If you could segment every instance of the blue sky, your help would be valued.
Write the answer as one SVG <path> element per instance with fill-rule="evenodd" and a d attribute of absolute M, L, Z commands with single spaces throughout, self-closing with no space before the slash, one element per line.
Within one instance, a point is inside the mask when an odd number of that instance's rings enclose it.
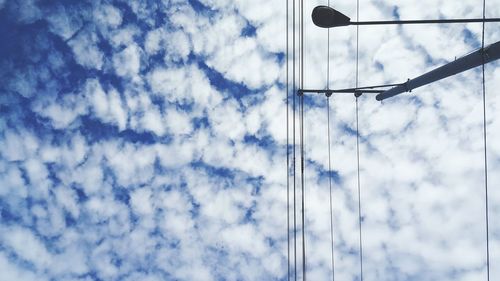
<path fill-rule="evenodd" d="M 0 0 L 0 245 L 0 280 L 287 280 L 286 208 L 285 1 L 180 0 L 146 1 L 70 1 Z M 367 95 L 360 98 L 361 172 L 365 280 L 484 280 L 485 274 L 484 176 L 482 130 L 481 71 L 475 69 L 382 103 Z M 360 27 L 360 85 L 401 82 L 480 47 L 480 24 L 459 24 L 446 26 Z M 359 280 L 354 96 L 334 96 L 331 106 L 336 275 L 339 280 Z M 312 280 L 328 280 L 330 275 L 330 229 L 325 97 L 308 95 L 305 109 L 307 240 L 308 277 Z M 356 29 L 345 27 L 331 31 L 330 51 L 331 75 L 326 78 L 327 30 L 316 28 L 308 18 L 313 7 L 327 1 L 306 1 L 305 85 L 309 88 L 325 88 L 327 78 L 334 88 L 354 87 Z M 500 218 L 500 121 L 498 114 L 500 81 L 498 62 L 486 65 L 491 267 L 491 280 L 500 277 Z M 422 19 L 482 16 L 481 1 L 420 0 L 392 1 L 361 1 L 360 19 Z M 352 0 L 335 1 L 335 7 L 354 18 L 356 7 Z M 485 44 L 496 42 L 500 36 L 497 23 L 486 27 Z M 487 0 L 487 17 L 499 17 L 499 0 Z"/>

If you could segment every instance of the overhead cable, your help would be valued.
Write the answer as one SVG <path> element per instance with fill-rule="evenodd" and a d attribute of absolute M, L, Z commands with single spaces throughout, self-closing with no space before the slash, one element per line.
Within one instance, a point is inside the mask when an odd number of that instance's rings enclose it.
<path fill-rule="evenodd" d="M 484 173 L 485 195 L 485 208 L 486 242 L 486 258 L 487 276 L 487 280 L 490 281 L 490 264 L 489 241 L 489 208 L 488 204 L 489 200 L 488 195 L 488 172 L 487 149 L 487 140 L 486 107 L 486 98 L 485 75 L 485 56 L 484 52 L 485 40 L 485 22 L 483 22 L 482 27 L 482 48 L 483 52 L 482 59 L 482 91 L 483 113 L 483 131 L 484 153 Z M 483 19 L 485 18 L 486 0 L 483 0 Z"/>

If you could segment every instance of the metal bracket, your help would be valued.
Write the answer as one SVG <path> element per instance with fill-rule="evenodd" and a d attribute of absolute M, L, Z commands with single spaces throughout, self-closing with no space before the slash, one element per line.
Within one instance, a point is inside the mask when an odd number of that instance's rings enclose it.
<path fill-rule="evenodd" d="M 407 92 L 410 92 L 411 94 L 412 90 L 413 89 L 409 89 L 408 84 L 410 80 L 409 77 L 405 83 L 403 83 L 403 84 L 405 88 L 406 93 Z"/>

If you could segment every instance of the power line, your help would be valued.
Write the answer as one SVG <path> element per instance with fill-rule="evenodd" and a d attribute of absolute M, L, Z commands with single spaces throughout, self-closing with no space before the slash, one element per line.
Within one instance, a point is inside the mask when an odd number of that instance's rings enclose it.
<path fill-rule="evenodd" d="M 288 27 L 289 19 L 289 6 L 288 4 L 289 0 L 285 0 L 286 2 L 286 25 L 285 23 L 286 31 L 286 128 L 287 126 L 286 132 L 287 136 L 286 143 L 286 154 L 287 160 L 286 164 L 287 174 L 287 280 L 290 281 L 290 219 L 290 166 L 289 135 L 289 31 Z"/>
<path fill-rule="evenodd" d="M 307 280 L 306 277 L 306 263 L 305 240 L 305 155 L 304 132 L 304 95 L 300 95 L 300 125 L 301 159 L 301 195 L 302 227 L 302 265 L 303 281 Z"/>
<path fill-rule="evenodd" d="M 428 20 L 409 20 L 387 21 L 380 21 L 358 22 L 349 22 L 349 25 L 383 25 L 404 24 L 435 24 L 458 23 L 474 23 L 495 22 L 499 22 L 500 18 L 491 18 L 487 19 L 485 18 L 479 19 L 475 19 L 466 18 L 462 19 L 450 19 Z"/>
<path fill-rule="evenodd" d="M 357 153 L 357 180 L 358 202 L 358 213 L 359 235 L 359 247 L 360 253 L 359 252 L 360 265 L 360 280 L 363 281 L 363 258 L 362 235 L 362 226 L 361 203 L 361 193 L 360 172 L 360 168 L 359 135 L 359 122 L 358 99 L 359 95 L 355 94 L 356 114 L 356 147 Z M 359 26 L 356 26 L 356 67 L 355 82 L 355 86 L 358 87 L 359 82 L 358 78 L 359 74 Z M 356 20 L 359 21 L 359 0 L 357 0 L 356 16 Z"/>
<path fill-rule="evenodd" d="M 301 189 L 302 221 L 302 267 L 303 281 L 307 280 L 306 275 L 306 251 L 305 238 L 306 240 L 305 231 L 305 199 L 304 194 L 305 188 L 304 169 L 305 171 L 304 138 L 304 95 L 301 95 L 300 102 L 300 108 L 301 112 L 300 116 L 301 128 L 301 182 L 302 191 Z M 300 57 L 300 88 L 304 88 L 304 38 L 305 34 L 304 25 L 304 1 L 302 0 L 300 2 Z"/>
<path fill-rule="evenodd" d="M 334 248 L 334 238 L 333 213 L 332 184 L 332 180 L 331 157 L 331 150 L 330 127 L 330 108 L 329 103 L 330 97 L 326 96 L 327 116 L 327 127 L 328 133 L 327 131 L 328 141 L 328 154 L 329 188 L 329 192 L 330 214 L 330 227 L 331 249 L 331 263 L 332 277 L 332 281 L 336 280 L 335 279 L 335 271 Z"/>
<path fill-rule="evenodd" d="M 326 85 L 327 91 L 329 88 L 330 68 L 330 29 L 327 29 L 327 72 L 326 81 Z M 328 0 L 328 6 L 330 6 L 330 0 Z"/>
<path fill-rule="evenodd" d="M 483 130 L 484 152 L 484 162 L 485 196 L 485 209 L 486 231 L 486 252 L 487 274 L 487 280 L 490 281 L 490 265 L 489 242 L 489 210 L 488 201 L 489 203 L 488 194 L 488 172 L 487 149 L 487 136 L 486 113 L 486 98 L 485 75 L 485 56 L 484 52 L 485 40 L 485 22 L 483 22 L 482 27 L 482 83 L 482 90 L 483 112 Z M 483 19 L 485 19 L 486 0 L 483 0 Z"/>
<path fill-rule="evenodd" d="M 358 98 L 357 95 L 355 99 L 356 109 L 356 144 L 357 166 L 357 176 L 358 198 L 358 213 L 359 235 L 359 248 L 360 252 L 359 256 L 360 260 L 360 280 L 363 281 L 363 256 L 362 233 L 362 223 L 361 200 L 361 194 L 360 171 L 360 161 L 359 138 L 359 121 Z"/>
<path fill-rule="evenodd" d="M 296 210 L 296 130 L 295 132 L 296 124 L 296 61 L 296 27 L 295 29 L 296 21 L 295 15 L 296 13 L 296 5 L 295 0 L 293 0 L 292 11 L 292 45 L 293 49 L 292 54 L 292 72 L 293 88 L 292 86 L 293 94 L 293 114 L 292 112 L 293 122 L 292 120 L 293 127 L 292 131 L 293 135 L 293 222 L 294 244 L 294 280 L 297 281 L 297 233 Z"/>
<path fill-rule="evenodd" d="M 331 155 L 330 127 L 330 115 L 329 96 L 331 95 L 326 94 L 327 117 L 327 121 L 328 127 L 327 125 L 328 145 L 328 164 L 329 188 L 330 222 L 330 229 L 331 251 L 331 261 L 332 281 L 336 280 L 335 279 L 335 270 L 334 247 L 333 214 L 332 184 Z M 329 90 L 330 82 L 330 29 L 327 29 L 327 68 L 326 85 L 326 89 Z M 330 0 L 328 0 L 328 6 L 330 6 Z"/>

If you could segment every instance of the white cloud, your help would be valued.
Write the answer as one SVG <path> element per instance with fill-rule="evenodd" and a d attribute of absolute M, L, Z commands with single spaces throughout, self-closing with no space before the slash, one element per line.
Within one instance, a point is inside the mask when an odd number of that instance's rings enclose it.
<path fill-rule="evenodd" d="M 413 78 L 419 75 L 425 70 L 425 56 L 419 52 L 415 52 L 411 47 L 407 45 L 401 37 L 397 37 L 382 44 L 374 57 L 374 60 L 382 64 L 388 71 L 386 75 L 388 81 L 400 81 L 401 79 L 406 80 L 401 76 L 408 78 Z M 403 65 L 401 61 L 406 61 Z M 396 52 L 393 50 L 399 50 Z"/>
<path fill-rule="evenodd" d="M 120 10 L 115 7 L 111 5 L 106 4 L 96 7 L 93 14 L 95 19 L 101 24 L 104 24 L 110 27 L 115 28 L 121 24 L 122 22 L 122 16 Z"/>
<path fill-rule="evenodd" d="M 231 139 L 240 141 L 244 136 L 245 131 L 244 124 L 238 122 L 234 122 L 234 120 L 242 120 L 242 114 L 238 105 L 236 102 L 227 102 L 221 104 L 214 108 L 210 115 L 211 123 L 213 129 L 217 135 L 222 136 L 226 136 Z"/>
<path fill-rule="evenodd" d="M 255 39 L 251 38 L 240 38 L 235 40 L 232 44 L 223 46 L 217 50 L 214 57 L 208 60 L 208 64 L 226 75 L 229 79 L 246 84 L 250 88 L 257 88 L 274 83 L 279 76 L 279 69 L 273 58 L 260 50 Z"/>
<path fill-rule="evenodd" d="M 199 154 L 202 149 L 201 149 L 199 145 L 205 145 L 206 132 L 198 134 L 192 138 L 184 141 L 177 141 L 169 145 L 157 145 L 156 149 L 158 156 L 158 158 L 162 166 L 170 168 L 178 168 L 188 164 L 194 161 L 198 160 Z"/>
<path fill-rule="evenodd" d="M 225 17 L 217 18 L 214 23 L 207 23 L 200 21 L 200 26 L 188 26 L 188 33 L 192 34 L 193 46 L 193 51 L 198 54 L 208 56 L 207 60 L 207 64 L 223 74 L 229 79 L 239 82 L 244 83 L 251 88 L 256 88 L 263 85 L 268 85 L 274 82 L 278 77 L 279 69 L 271 55 L 268 51 L 261 47 L 255 38 L 238 38 L 246 23 L 242 17 L 231 14 Z M 181 14 L 174 19 L 174 20 L 184 27 L 188 24 Z M 194 35 L 202 32 L 206 36 L 200 37 Z M 261 69 L 266 69 L 265 73 Z"/>
<path fill-rule="evenodd" d="M 249 224 L 243 225 L 237 225 L 231 226 L 226 229 L 222 230 L 220 234 L 224 244 L 228 246 L 231 250 L 248 254 L 256 257 L 260 257 L 264 255 L 266 247 L 263 243 L 263 239 L 259 238 L 260 235 L 253 226 Z"/>
<path fill-rule="evenodd" d="M 261 117 L 260 121 L 260 125 L 267 127 L 266 130 L 273 138 L 273 139 L 282 144 L 286 143 L 286 130 L 283 130 L 283 123 L 286 123 L 286 116 L 282 113 L 286 111 L 286 106 L 283 102 L 284 94 L 276 88 L 274 87 L 265 92 L 266 97 L 263 103 L 256 107 L 259 112 Z"/>
<path fill-rule="evenodd" d="M 166 118 L 166 122 L 170 132 L 176 135 L 185 135 L 190 134 L 193 128 L 190 117 L 187 113 L 179 111 L 173 108 L 169 108 L 167 111 Z"/>
<path fill-rule="evenodd" d="M 50 270 L 56 274 L 60 276 L 69 275 L 82 275 L 86 274 L 89 270 L 87 263 L 87 259 L 85 251 L 82 248 L 75 245 L 72 245 L 65 248 L 64 252 L 55 256 L 51 265 Z"/>
<path fill-rule="evenodd" d="M 26 170 L 28 178 L 30 183 L 34 188 L 30 190 L 32 196 L 40 198 L 47 197 L 51 183 L 48 177 L 48 171 L 46 167 L 42 162 L 35 158 L 31 158 L 25 162 L 24 167 Z"/>
<path fill-rule="evenodd" d="M 37 86 L 37 80 L 38 72 L 37 74 L 33 68 L 27 68 L 26 70 L 16 74 L 15 78 L 12 80 L 10 82 L 9 88 L 16 93 L 26 98 L 30 98 L 34 96 L 36 92 L 35 90 Z"/>
<path fill-rule="evenodd" d="M 11 6 L 12 9 L 14 9 L 18 17 L 19 18 L 15 19 L 24 24 L 28 24 L 32 23 L 41 18 L 42 14 L 41 10 L 39 8 L 34 0 L 28 0 L 26 1 L 19 2 Z M 2 2 L 0 6 L 4 6 Z"/>
<path fill-rule="evenodd" d="M 163 29 L 159 28 L 158 29 L 152 30 L 148 32 L 145 39 L 145 43 L 144 47 L 146 52 L 151 55 L 152 55 L 156 54 L 161 48 L 162 43 L 163 45 Z"/>
<path fill-rule="evenodd" d="M 194 65 L 190 65 L 183 68 L 155 68 L 148 76 L 148 81 L 154 94 L 162 96 L 169 102 L 176 102 L 182 104 L 193 102 L 200 105 L 203 108 L 211 108 L 219 104 L 222 98 L 220 93 L 216 92 L 210 84 L 209 80 L 199 67 Z"/>
<path fill-rule="evenodd" d="M 70 127 L 79 117 L 87 112 L 87 103 L 82 98 L 82 97 L 73 93 L 66 93 L 60 100 L 45 101 L 38 103 L 33 104 L 33 110 L 41 116 L 51 119 L 52 125 L 55 129 L 61 129 Z"/>
<path fill-rule="evenodd" d="M 11 193 L 16 194 L 22 198 L 27 198 L 27 189 L 25 185 L 22 177 L 21 172 L 17 167 L 0 167 L 0 184 L 3 188 L 0 191 L 0 197 L 7 196 Z"/>
<path fill-rule="evenodd" d="M 131 281 L 135 280 L 154 281 L 159 281 L 163 280 L 161 277 L 161 276 L 149 274 L 135 272 L 133 273 L 124 280 Z"/>
<path fill-rule="evenodd" d="M 188 36 L 184 32 L 176 31 L 178 32 L 168 33 L 164 35 L 164 43 L 166 53 L 165 58 L 166 62 L 175 61 L 173 62 L 180 61 L 186 61 L 191 51 L 191 43 Z"/>
<path fill-rule="evenodd" d="M 52 255 L 48 252 L 46 247 L 40 239 L 34 235 L 31 231 L 25 228 L 17 226 L 12 227 L 2 227 L 2 231 L 1 238 L 5 246 L 14 251 L 23 259 L 31 263 L 39 270 L 43 270 L 48 268 L 52 261 Z"/>
<path fill-rule="evenodd" d="M 152 196 L 151 190 L 143 188 L 144 189 L 139 189 L 135 191 L 131 194 L 131 204 L 134 211 L 141 215 L 150 215 L 153 213 L 154 207 L 152 204 L 151 199 L 151 195 Z"/>
<path fill-rule="evenodd" d="M 110 42 L 115 49 L 124 48 L 130 45 L 135 44 L 134 37 L 139 36 L 137 35 L 141 32 L 137 26 L 133 25 L 128 25 L 120 29 L 113 29 L 109 31 L 109 35 L 108 33 L 106 34 L 109 38 Z"/>
<path fill-rule="evenodd" d="M 122 76 L 126 76 L 133 77 L 138 74 L 141 64 L 141 57 L 140 59 L 141 49 L 136 45 L 130 45 L 122 51 L 118 53 L 113 56 L 113 64 L 117 75 Z"/>
<path fill-rule="evenodd" d="M 113 262 L 111 253 L 108 252 L 110 244 L 106 243 L 97 247 L 93 250 L 92 259 L 93 266 L 100 276 L 110 279 L 118 278 L 119 273 L 119 269 Z"/>
<path fill-rule="evenodd" d="M 76 193 L 72 190 L 68 188 L 63 186 L 59 186 L 54 191 L 57 202 L 70 214 L 74 217 L 76 218 L 79 216 L 80 212 L 79 206 L 77 202 L 77 197 Z"/>
<path fill-rule="evenodd" d="M 5 253 L 0 252 L 0 270 L 2 273 L 0 276 L 0 281 L 19 280 L 25 281 L 36 280 L 48 280 L 44 277 L 39 275 L 21 268 L 14 263 L 9 260 Z"/>
<path fill-rule="evenodd" d="M 80 115 L 84 112 L 80 106 L 77 110 L 68 109 L 64 107 L 59 104 L 51 104 L 41 114 L 53 120 L 54 128 L 59 129 L 67 127 Z"/>
<path fill-rule="evenodd" d="M 173 237 L 180 239 L 185 238 L 188 231 L 192 229 L 193 223 L 188 212 L 188 214 L 181 214 L 168 211 L 165 215 L 162 222 L 161 222 L 160 226 L 165 233 L 169 233 Z"/>
<path fill-rule="evenodd" d="M 189 36 L 185 33 L 181 31 L 167 31 L 162 27 L 150 31 L 147 33 L 144 46 L 145 50 L 148 54 L 153 55 L 159 52 L 160 50 L 165 52 L 165 63 L 186 61 L 192 49 L 191 44 L 192 46 Z"/>
<path fill-rule="evenodd" d="M 118 143 L 110 142 L 103 145 L 103 151 L 110 167 L 114 170 L 114 173 L 117 178 L 117 183 L 121 186 L 127 186 L 147 183 L 154 175 L 154 162 L 156 158 L 153 147 L 149 146 L 137 146 L 129 144 L 124 144 L 123 147 L 117 146 Z"/>
<path fill-rule="evenodd" d="M 39 147 L 39 140 L 33 134 L 26 132 L 22 132 L 18 133 L 11 131 L 7 131 L 4 136 L 3 143 L 1 151 L 3 156 L 6 160 L 13 161 L 24 160 L 29 157 L 33 156 L 37 151 Z"/>
<path fill-rule="evenodd" d="M 60 36 L 65 40 L 69 39 L 73 36 L 82 28 L 83 24 L 83 20 L 80 14 L 79 15 L 80 10 L 74 9 L 67 9 L 63 6 L 60 6 L 49 13 L 51 14 L 47 16 L 47 20 L 49 23 L 49 27 L 50 31 Z"/>
<path fill-rule="evenodd" d="M 94 109 L 97 115 L 105 115 L 109 109 L 108 108 L 108 104 L 106 96 L 106 94 L 102 88 L 98 80 L 94 79 L 93 79 L 86 81 L 86 85 L 84 90 L 84 94 L 90 99 Z"/>
<path fill-rule="evenodd" d="M 75 56 L 76 61 L 81 65 L 87 68 L 100 70 L 103 66 L 104 60 L 103 54 L 97 45 L 98 38 L 96 34 L 90 30 L 85 29 L 78 33 L 76 37 L 69 41 L 68 43 L 71 47 Z"/>
<path fill-rule="evenodd" d="M 144 129 L 150 131 L 154 132 L 156 135 L 161 136 L 165 134 L 166 130 L 161 112 L 157 109 L 154 107 L 150 107 L 144 114 L 141 119 L 141 124 Z"/>
<path fill-rule="evenodd" d="M 114 89 L 110 89 L 108 93 L 105 92 L 97 79 L 88 79 L 84 88 L 83 93 L 90 101 L 90 107 L 93 111 L 96 117 L 97 117 L 103 122 L 112 124 L 118 126 L 119 130 L 121 131 L 125 129 L 127 124 L 127 114 L 125 111 L 124 105 L 119 93 Z"/>

